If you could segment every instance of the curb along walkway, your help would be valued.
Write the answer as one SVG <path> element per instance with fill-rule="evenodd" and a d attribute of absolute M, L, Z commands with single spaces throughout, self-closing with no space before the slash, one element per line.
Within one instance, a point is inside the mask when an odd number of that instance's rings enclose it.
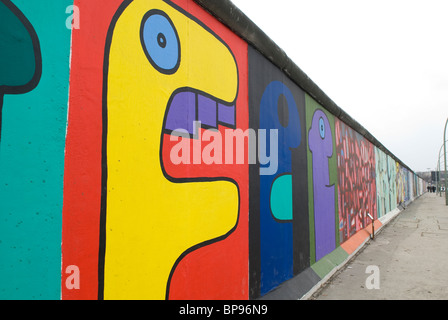
<path fill-rule="evenodd" d="M 448 208 L 445 204 L 445 196 L 441 197 L 433 193 L 426 193 L 411 204 L 395 218 L 382 228 L 380 232 L 338 273 L 310 298 L 313 300 L 412 300 L 416 299 L 437 300 L 448 300 Z"/>

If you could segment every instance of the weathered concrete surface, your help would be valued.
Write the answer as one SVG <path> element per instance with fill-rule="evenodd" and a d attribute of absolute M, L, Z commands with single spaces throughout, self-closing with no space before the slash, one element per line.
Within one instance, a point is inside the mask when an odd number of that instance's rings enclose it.
<path fill-rule="evenodd" d="M 444 300 L 448 299 L 448 208 L 445 204 L 445 199 L 433 193 L 427 193 L 415 201 L 382 229 L 375 239 L 370 241 L 360 253 L 351 260 L 341 272 L 337 274 L 318 291 L 310 299 L 325 300 L 363 300 L 367 299 L 380 300 L 410 300 L 419 299 Z M 367 266 L 378 266 L 379 276 L 379 289 L 369 289 L 373 273 L 366 273 Z"/>

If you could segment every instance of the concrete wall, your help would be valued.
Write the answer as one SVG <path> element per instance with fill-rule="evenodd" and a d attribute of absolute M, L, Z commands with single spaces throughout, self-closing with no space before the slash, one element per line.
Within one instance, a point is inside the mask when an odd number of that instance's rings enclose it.
<path fill-rule="evenodd" d="M 347 115 L 326 101 L 314 88 L 283 69 L 253 41 L 227 23 L 225 15 L 190 0 L 65 0 L 26 1 L 22 0 L 0 0 L 0 67 L 1 137 L 0 146 L 0 299 L 219 299 L 300 298 L 326 277 L 368 239 L 373 216 L 376 229 L 392 213 L 427 190 L 424 182 Z M 218 9 L 235 9 L 224 0 Z"/>

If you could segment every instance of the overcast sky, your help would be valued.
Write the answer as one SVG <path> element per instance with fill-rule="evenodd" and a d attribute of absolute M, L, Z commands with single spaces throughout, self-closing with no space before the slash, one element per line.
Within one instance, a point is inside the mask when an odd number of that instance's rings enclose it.
<path fill-rule="evenodd" d="M 334 102 L 362 125 L 386 147 L 414 171 L 435 170 L 440 147 L 443 143 L 443 132 L 448 113 L 448 0 L 230 0 L 240 9 L 272 39 Z"/>

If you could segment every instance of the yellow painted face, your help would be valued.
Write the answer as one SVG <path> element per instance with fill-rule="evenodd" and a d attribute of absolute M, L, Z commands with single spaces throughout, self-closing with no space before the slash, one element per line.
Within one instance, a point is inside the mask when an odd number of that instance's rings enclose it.
<path fill-rule="evenodd" d="M 227 234 L 237 223 L 239 203 L 237 185 L 227 181 L 197 181 L 185 183 L 178 183 L 167 180 L 162 171 L 160 153 L 162 132 L 180 128 L 187 129 L 191 122 L 184 119 L 199 120 L 203 117 L 190 108 L 189 99 L 207 101 L 203 105 L 206 114 L 215 114 L 219 122 L 232 124 L 231 110 L 237 94 L 238 78 L 236 62 L 228 47 L 216 36 L 182 10 L 168 1 L 156 0 L 134 0 L 124 10 L 118 18 L 113 30 L 108 58 L 107 97 L 107 181 L 106 210 L 103 214 L 105 241 L 104 264 L 104 299 L 166 299 L 168 279 L 177 259 L 185 252 L 194 246 Z"/>

